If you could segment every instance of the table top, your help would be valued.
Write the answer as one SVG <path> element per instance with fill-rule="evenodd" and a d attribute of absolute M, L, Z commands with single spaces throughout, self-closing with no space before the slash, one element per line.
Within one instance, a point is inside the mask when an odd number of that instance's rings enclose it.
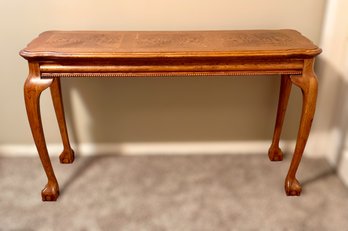
<path fill-rule="evenodd" d="M 51 59 L 84 58 L 117 58 L 180 57 L 270 57 L 312 58 L 322 51 L 308 39 L 295 30 L 283 29 L 285 30 L 241 30 L 219 31 L 49 31 L 42 33 L 22 50 L 21 49 L 20 55 L 27 59 L 43 59 L 47 60 Z"/>

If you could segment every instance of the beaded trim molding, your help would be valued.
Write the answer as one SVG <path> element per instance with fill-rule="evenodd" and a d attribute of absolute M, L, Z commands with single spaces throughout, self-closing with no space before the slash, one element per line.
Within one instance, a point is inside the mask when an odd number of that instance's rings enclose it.
<path fill-rule="evenodd" d="M 245 72 L 241 71 L 223 72 L 189 72 L 191 73 L 185 72 L 182 73 L 178 72 L 162 72 L 156 73 L 152 72 L 146 73 L 119 73 L 121 72 L 115 73 L 41 73 L 41 78 L 48 78 L 65 77 L 69 78 L 74 77 L 173 77 L 204 76 L 246 76 L 269 75 L 283 74 L 290 75 L 301 75 L 303 71 L 282 71 L 274 70 L 276 71 L 271 71 Z"/>

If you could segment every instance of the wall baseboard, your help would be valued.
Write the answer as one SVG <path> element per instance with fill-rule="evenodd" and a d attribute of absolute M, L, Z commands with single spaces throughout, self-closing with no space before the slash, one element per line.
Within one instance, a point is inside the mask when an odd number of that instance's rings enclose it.
<path fill-rule="evenodd" d="M 338 163 L 338 174 L 342 180 L 345 185 L 348 186 L 348 150 L 344 150 L 343 153 L 343 155 L 340 163 Z"/>
<path fill-rule="evenodd" d="M 268 141 L 246 141 L 224 142 L 152 142 L 136 143 L 138 142 L 130 143 L 82 143 L 78 145 L 72 145 L 76 153 L 83 156 L 92 155 L 117 154 L 120 155 L 163 155 L 167 154 L 182 155 L 218 154 L 266 154 L 271 143 L 272 142 Z M 37 151 L 34 144 L 2 144 L 0 147 L 0 156 L 9 156 L 13 157 L 18 156 L 37 156 Z M 58 156 L 63 149 L 62 144 L 57 144 L 53 143 L 48 145 L 48 149 L 51 156 Z M 282 141 L 281 146 L 283 151 L 289 153 L 293 152 L 295 141 Z"/>

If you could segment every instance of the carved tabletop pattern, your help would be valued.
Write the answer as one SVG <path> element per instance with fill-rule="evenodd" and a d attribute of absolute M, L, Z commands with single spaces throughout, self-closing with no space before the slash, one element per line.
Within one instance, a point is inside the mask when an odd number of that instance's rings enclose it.
<path fill-rule="evenodd" d="M 247 53 L 259 55 L 270 55 L 297 56 L 305 55 L 314 56 L 320 53 L 320 49 L 309 40 L 296 31 L 292 30 L 258 30 L 240 31 L 235 31 L 132 31 L 115 32 L 109 31 L 50 31 L 42 33 L 39 37 L 32 41 L 26 48 L 21 51 L 21 55 L 26 58 L 37 57 L 87 57 L 91 56 L 96 57 L 147 57 L 151 54 L 158 56 L 179 56 L 192 55 L 201 56 L 205 54 L 212 55 L 243 56 Z"/>

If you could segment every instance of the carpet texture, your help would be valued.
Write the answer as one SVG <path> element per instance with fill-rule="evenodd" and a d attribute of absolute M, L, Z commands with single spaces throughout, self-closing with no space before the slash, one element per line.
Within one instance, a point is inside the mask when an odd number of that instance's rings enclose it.
<path fill-rule="evenodd" d="M 269 162 L 267 155 L 240 155 L 164 156 L 100 156 L 80 157 L 71 165 L 60 165 L 57 158 L 53 158 L 53 163 L 60 186 L 61 195 L 57 202 L 41 202 L 40 191 L 47 181 L 38 158 L 0 158 L 0 230 L 32 231 L 67 230 L 95 231 L 102 230 L 152 231 L 169 230 L 219 231 L 234 230 L 348 230 L 348 191 L 331 169 L 326 161 L 321 159 L 303 159 L 297 176 L 304 188 L 301 197 L 286 197 L 283 188 L 284 180 L 290 161 L 287 157 L 283 162 Z"/>

